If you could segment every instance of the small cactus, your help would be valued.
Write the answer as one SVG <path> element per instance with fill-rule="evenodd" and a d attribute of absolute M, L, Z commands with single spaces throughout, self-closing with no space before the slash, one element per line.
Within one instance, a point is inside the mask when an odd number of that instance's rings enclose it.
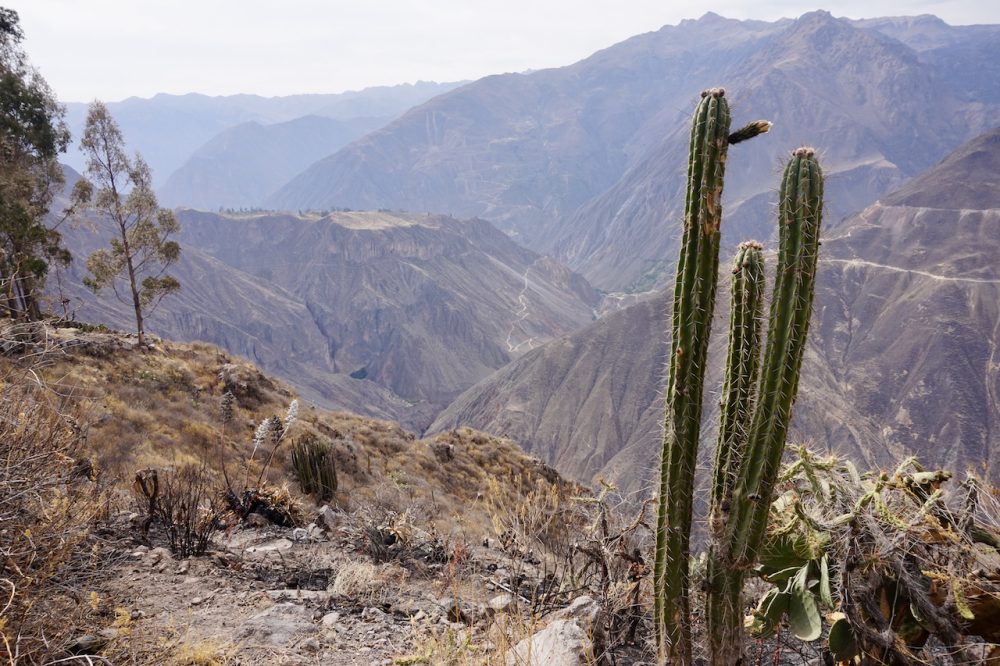
<path fill-rule="evenodd" d="M 746 461 L 733 488 L 733 511 L 727 524 L 726 535 L 732 564 L 746 567 L 754 559 L 765 529 L 770 501 L 784 448 L 792 407 L 796 398 L 801 366 L 812 309 L 817 263 L 823 200 L 823 175 L 813 149 L 804 147 L 794 151 L 784 171 L 779 196 L 779 249 L 775 283 L 771 301 L 768 334 L 758 402 L 750 428 Z"/>
<path fill-rule="evenodd" d="M 754 404 L 759 370 L 765 282 L 763 248 L 757 241 L 746 241 L 738 247 L 732 269 L 729 341 L 720 409 L 720 426 L 712 491 L 712 508 L 718 512 L 712 518 L 713 532 L 718 532 L 716 523 L 723 518 L 722 513 L 731 501 L 732 485 L 745 451 L 748 432 Z"/>
<path fill-rule="evenodd" d="M 296 473 L 302 493 L 311 494 L 320 502 L 325 502 L 333 499 L 338 486 L 336 467 L 331 448 L 327 443 L 320 441 L 312 436 L 303 436 L 293 445 L 291 453 L 292 464 Z"/>

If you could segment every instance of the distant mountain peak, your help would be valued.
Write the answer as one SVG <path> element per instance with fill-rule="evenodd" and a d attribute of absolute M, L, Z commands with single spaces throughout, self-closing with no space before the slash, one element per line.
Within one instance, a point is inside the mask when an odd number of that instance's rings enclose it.
<path fill-rule="evenodd" d="M 678 27 L 689 26 L 709 27 L 730 24 L 738 24 L 742 22 L 738 19 L 735 19 L 723 16 L 713 11 L 708 11 L 696 19 L 684 19 L 679 22 Z"/>
<path fill-rule="evenodd" d="M 803 32 L 824 30 L 825 29 L 832 29 L 845 32 L 849 31 L 853 32 L 856 29 L 846 20 L 833 16 L 829 11 L 823 10 L 817 10 L 801 15 L 793 24 L 791 30 L 795 30 Z"/>

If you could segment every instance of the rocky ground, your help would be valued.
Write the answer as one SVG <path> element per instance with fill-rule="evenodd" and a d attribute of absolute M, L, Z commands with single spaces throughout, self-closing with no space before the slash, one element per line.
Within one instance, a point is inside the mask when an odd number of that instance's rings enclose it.
<path fill-rule="evenodd" d="M 554 577 L 532 554 L 513 556 L 492 539 L 471 547 L 436 544 L 389 544 L 381 558 L 373 558 L 363 530 L 352 516 L 324 508 L 307 528 L 285 528 L 261 523 L 260 527 L 239 527 L 219 537 L 207 556 L 178 559 L 152 535 L 149 545 L 140 545 L 136 532 L 122 542 L 112 562 L 110 579 L 99 594 L 115 600 L 114 621 L 106 630 L 79 638 L 79 653 L 128 654 L 136 663 L 161 663 L 165 653 L 174 664 L 340 664 L 347 666 L 403 664 L 490 664 L 572 666 L 594 663 L 604 646 L 602 606 L 589 594 L 561 593 L 552 588 Z M 602 663 L 643 664 L 641 644 L 616 649 L 619 660 Z"/>
<path fill-rule="evenodd" d="M 32 413 L 33 429 L 11 431 L 45 456 L 33 480 L 41 491 L 14 528 L 0 527 L 0 539 L 15 535 L 23 544 L 13 605 L 0 609 L 0 626 L 35 663 L 80 659 L 93 663 L 204 666 L 231 664 L 538 664 L 644 664 L 648 627 L 647 571 L 634 554 L 646 550 L 641 522 L 615 510 L 623 503 L 569 481 L 507 439 L 460 428 L 421 440 L 396 424 L 299 405 L 290 389 L 216 348 L 156 340 L 141 350 L 129 335 L 65 325 L 8 336 L 18 359 L 0 379 L 20 380 L 30 370 L 41 386 L 24 388 L 7 407 L 18 423 Z M 318 507 L 293 460 L 299 447 L 319 447 L 336 476 L 325 490 L 329 506 Z M 210 533 L 206 549 L 191 544 L 201 532 Z M 16 490 L 24 484 L 15 474 L 7 485 Z"/>

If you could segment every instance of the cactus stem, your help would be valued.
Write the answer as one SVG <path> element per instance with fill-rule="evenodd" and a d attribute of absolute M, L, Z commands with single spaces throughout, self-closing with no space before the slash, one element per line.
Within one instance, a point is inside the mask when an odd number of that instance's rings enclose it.
<path fill-rule="evenodd" d="M 794 151 L 784 171 L 779 196 L 779 248 L 775 283 L 771 301 L 767 341 L 757 400 L 745 442 L 745 450 L 732 483 L 727 480 L 727 470 L 733 468 L 733 457 L 722 456 L 723 470 L 716 469 L 716 486 L 713 490 L 730 508 L 712 547 L 710 582 L 713 589 L 722 590 L 708 605 L 716 609 L 708 617 L 713 664 L 739 663 L 742 629 L 741 619 L 726 610 L 729 606 L 741 607 L 739 601 L 746 570 L 755 563 L 766 527 L 774 488 L 797 390 L 812 308 L 823 201 L 823 176 L 813 148 L 803 147 Z"/>

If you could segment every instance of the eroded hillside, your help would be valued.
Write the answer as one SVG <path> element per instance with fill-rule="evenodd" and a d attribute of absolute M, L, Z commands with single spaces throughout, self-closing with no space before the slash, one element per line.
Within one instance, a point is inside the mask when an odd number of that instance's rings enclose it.
<path fill-rule="evenodd" d="M 792 422 L 792 438 L 847 455 L 871 467 L 886 465 L 914 453 L 929 464 L 952 469 L 991 467 L 996 455 L 999 381 L 995 356 L 1000 282 L 994 259 L 1000 254 L 996 232 L 1000 219 L 1000 186 L 997 182 L 1000 131 L 994 130 L 965 144 L 938 165 L 878 203 L 824 233 L 810 339 L 803 365 L 802 386 Z M 567 473 L 588 479 L 604 476 L 632 488 L 644 488 L 654 471 L 663 416 L 659 403 L 670 298 L 664 292 L 651 301 L 629 307 L 569 337 L 551 343 L 503 369 L 465 393 L 438 417 L 431 432 L 464 424 L 508 434 Z M 707 386 L 720 386 L 722 364 L 715 355 Z M 716 331 L 725 330 L 726 308 L 719 309 Z M 726 344 L 721 333 L 711 343 L 716 355 Z M 724 274 L 720 279 L 720 302 L 726 302 Z M 718 413 L 714 399 L 706 410 Z"/>
<path fill-rule="evenodd" d="M 578 598 L 600 570 L 571 569 L 590 557 L 572 549 L 571 539 L 590 539 L 589 493 L 507 440 L 464 429 L 421 440 L 392 423 L 297 406 L 291 389 L 214 346 L 154 340 L 148 349 L 139 348 L 132 337 L 110 332 L 37 327 L 4 328 L 0 376 L 4 391 L 2 431 L 32 446 L 30 458 L 13 451 L 6 458 L 23 470 L 19 479 L 0 473 L 0 505 L 9 509 L 17 499 L 22 513 L 8 514 L 19 521 L 41 512 L 24 537 L 5 539 L 5 556 L 45 563 L 31 577 L 5 563 L 4 580 L 16 581 L 8 604 L 0 612 L 0 629 L 16 663 L 41 663 L 53 658 L 165 664 L 268 663 L 333 663 L 353 665 L 434 659 L 502 663 L 506 652 L 537 628 L 538 618 Z M 322 501 L 303 493 L 290 451 L 319 444 L 331 453 L 337 481 L 333 494 Z M 562 617 L 585 623 L 592 598 Z M 30 499 L 8 493 L 34 483 Z M 43 456 L 49 468 L 24 465 Z M 608 560 L 619 577 L 627 570 Z M 30 428 L 15 419 L 34 418 Z"/>
<path fill-rule="evenodd" d="M 416 214 L 340 212 L 310 217 L 275 214 L 228 216 L 181 210 L 183 252 L 175 273 L 183 286 L 177 297 L 165 300 L 150 320 L 150 329 L 172 339 L 213 341 L 296 384 L 308 399 L 324 405 L 395 420 L 419 432 L 438 410 L 465 389 L 532 348 L 590 322 L 599 297 L 587 282 L 558 262 L 520 247 L 486 222 Z M 82 228 L 66 233 L 77 261 L 69 278 L 60 283 L 80 318 L 128 328 L 131 310 L 112 296 L 97 300 L 79 284 L 83 260 L 101 238 Z"/>

